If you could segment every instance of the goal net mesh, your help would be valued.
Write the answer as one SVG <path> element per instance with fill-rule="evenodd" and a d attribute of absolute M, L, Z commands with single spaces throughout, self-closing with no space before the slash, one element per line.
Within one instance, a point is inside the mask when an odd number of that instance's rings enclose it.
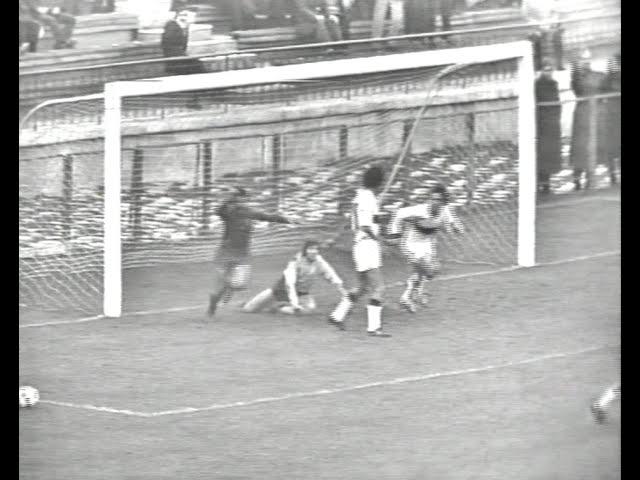
<path fill-rule="evenodd" d="M 439 182 L 448 188 L 454 207 L 467 228 L 463 236 L 441 234 L 439 250 L 444 265 L 507 265 L 516 264 L 518 177 L 518 76 L 517 59 L 466 65 L 446 65 L 315 79 L 301 77 L 277 83 L 122 98 L 121 200 L 122 266 L 124 273 L 124 313 L 136 303 L 130 298 L 146 281 L 158 286 L 143 293 L 160 299 L 164 293 L 187 288 L 184 272 L 192 265 L 210 264 L 224 229 L 215 211 L 233 187 L 242 186 L 249 192 L 249 204 L 258 210 L 285 215 L 298 221 L 294 226 L 256 222 L 252 246 L 253 255 L 291 255 L 306 238 L 315 238 L 336 249 L 349 250 L 348 207 L 365 167 L 382 164 L 388 173 L 394 172 L 382 199 L 382 208 L 393 213 L 400 206 L 422 202 L 429 188 Z M 104 151 L 103 100 L 93 99 L 43 107 L 26 120 L 21 127 L 20 166 L 20 298 L 22 307 L 100 313 L 103 290 Z M 161 275 L 148 273 L 150 268 L 167 266 Z M 398 256 L 391 248 L 385 255 Z"/>

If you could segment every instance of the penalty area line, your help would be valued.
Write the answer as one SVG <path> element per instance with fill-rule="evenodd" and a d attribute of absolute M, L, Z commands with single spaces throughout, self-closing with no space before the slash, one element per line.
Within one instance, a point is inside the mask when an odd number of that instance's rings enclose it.
<path fill-rule="evenodd" d="M 469 278 L 511 272 L 528 268 L 536 268 L 559 265 L 618 255 L 622 254 L 620 250 L 614 250 L 553 261 L 540 263 L 530 267 L 511 266 L 490 270 L 484 270 L 476 272 L 448 275 L 444 275 L 440 277 L 436 277 L 433 281 L 438 282 Z M 132 312 L 128 312 L 119 318 L 112 318 L 101 315 L 69 320 L 59 320 L 47 322 L 19 325 L 20 329 L 83 323 L 100 320 L 122 320 L 120 319 L 136 316 L 143 316 L 184 312 L 204 309 L 203 305 L 190 306 Z M 393 286 L 404 285 L 404 280 L 393 284 Z"/>
<path fill-rule="evenodd" d="M 612 345 L 602 345 L 573 351 L 541 355 L 526 359 L 479 367 L 420 375 L 403 377 L 387 380 L 334 388 L 327 388 L 304 392 L 291 393 L 278 396 L 266 397 L 251 400 L 211 405 L 203 407 L 188 407 L 152 412 L 144 412 L 125 409 L 118 409 L 87 404 L 79 404 L 42 399 L 40 403 L 77 409 L 145 418 L 151 418 L 175 415 L 179 415 L 244 407 L 280 402 L 296 399 L 333 395 L 367 389 L 427 381 L 439 378 L 459 376 L 490 371 L 556 359 L 564 358 L 616 347 Z"/>

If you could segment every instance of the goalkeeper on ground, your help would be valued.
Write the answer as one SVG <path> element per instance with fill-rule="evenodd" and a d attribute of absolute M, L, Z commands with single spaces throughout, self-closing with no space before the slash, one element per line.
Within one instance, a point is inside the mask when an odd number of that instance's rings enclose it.
<path fill-rule="evenodd" d="M 402 252 L 412 268 L 412 272 L 407 281 L 406 288 L 400 299 L 401 306 L 413 314 L 416 310 L 415 299 L 423 304 L 427 304 L 427 299 L 423 294 L 427 284 L 438 272 L 440 267 L 437 252 L 437 235 L 442 228 L 449 232 L 464 233 L 464 227 L 449 204 L 448 192 L 443 185 L 439 184 L 431 189 L 427 202 L 399 209 L 396 213 L 389 230 L 389 238 L 394 239 L 399 239 Z"/>
<path fill-rule="evenodd" d="M 300 313 L 312 313 L 316 307 L 315 301 L 310 292 L 315 275 L 322 274 L 325 279 L 336 287 L 341 295 L 346 295 L 342 281 L 328 262 L 319 254 L 319 243 L 315 241 L 307 241 L 303 246 L 302 250 L 296 254 L 294 258 L 290 260 L 279 279 L 273 287 L 264 290 L 246 303 L 242 308 L 243 312 L 276 311 L 289 314 Z"/>
<path fill-rule="evenodd" d="M 250 260 L 250 246 L 254 220 L 282 223 L 292 223 L 286 218 L 277 214 L 267 214 L 249 207 L 245 202 L 247 198 L 247 193 L 243 188 L 235 187 L 231 195 L 218 209 L 216 213 L 222 220 L 224 224 L 224 231 L 221 245 L 214 260 L 214 281 L 213 292 L 210 297 L 208 316 L 212 317 L 215 313 L 218 303 L 222 299 L 228 302 L 234 290 L 245 289 L 249 280 L 251 271 Z"/>

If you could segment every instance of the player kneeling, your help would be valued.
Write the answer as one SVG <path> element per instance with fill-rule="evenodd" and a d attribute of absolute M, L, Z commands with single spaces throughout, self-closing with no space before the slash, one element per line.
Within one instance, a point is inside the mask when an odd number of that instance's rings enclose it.
<path fill-rule="evenodd" d="M 412 269 L 412 273 L 407 280 L 406 288 L 400 299 L 400 304 L 407 310 L 413 314 L 416 310 L 416 301 L 423 304 L 428 303 L 424 292 L 427 283 L 438 273 L 440 267 L 437 252 L 437 235 L 441 229 L 451 232 L 464 233 L 464 228 L 449 204 L 448 194 L 446 188 L 439 184 L 432 188 L 427 202 L 420 204 L 399 209 L 396 214 L 391 224 L 389 237 L 400 239 L 401 249 Z"/>
<path fill-rule="evenodd" d="M 245 304 L 242 308 L 243 312 L 276 311 L 289 314 L 302 313 L 311 313 L 316 309 L 315 299 L 309 294 L 315 274 L 321 274 L 338 289 L 341 295 L 345 296 L 346 292 L 343 287 L 343 282 L 326 260 L 319 254 L 319 243 L 314 241 L 307 241 L 300 252 L 288 263 L 280 278 L 272 288 L 265 289 Z M 300 299 L 304 300 L 303 305 Z"/>

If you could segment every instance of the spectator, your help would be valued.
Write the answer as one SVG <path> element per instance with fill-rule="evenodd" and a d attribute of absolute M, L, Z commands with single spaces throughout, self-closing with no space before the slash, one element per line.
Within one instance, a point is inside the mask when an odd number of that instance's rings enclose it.
<path fill-rule="evenodd" d="M 170 7 L 170 11 L 178 13 L 179 12 L 186 9 L 187 5 L 187 1 L 185 0 L 172 0 Z"/>
<path fill-rule="evenodd" d="M 550 177 L 561 169 L 561 107 L 559 103 L 555 105 L 537 106 L 537 154 L 538 188 L 541 193 L 550 193 Z M 558 83 L 553 77 L 551 65 L 547 62 L 535 84 L 535 91 L 536 103 L 547 102 L 560 102 Z"/>
<path fill-rule="evenodd" d="M 405 12 L 404 16 L 405 22 L 405 34 L 429 33 L 436 31 L 436 7 L 435 0 L 405 0 Z M 427 43 L 431 44 L 433 39 L 428 39 Z"/>
<path fill-rule="evenodd" d="M 595 106 L 591 101 L 585 99 L 576 102 L 573 118 L 571 142 L 570 162 L 574 169 L 574 179 L 576 191 L 581 188 L 580 179 L 583 173 L 587 173 L 587 186 L 589 185 L 591 173 L 589 169 L 591 155 L 597 153 L 590 151 L 591 139 L 590 135 L 592 134 L 591 123 L 597 112 L 594 110 Z M 599 92 L 602 75 L 592 70 L 591 65 L 591 54 L 586 50 L 572 70 L 571 87 L 578 101 L 582 98 L 595 95 Z"/>
<path fill-rule="evenodd" d="M 257 23 L 256 16 L 258 9 L 254 1 L 252 0 L 226 0 L 223 4 L 223 10 L 230 14 L 232 23 L 232 30 L 244 30 L 257 28 Z"/>
<path fill-rule="evenodd" d="M 45 7 L 39 7 L 36 0 L 19 0 L 19 18 L 22 25 L 24 21 L 25 38 L 28 37 L 30 45 L 29 50 L 33 52 L 37 51 L 37 37 L 33 36 L 34 22 L 42 26 L 48 27 L 52 32 L 54 39 L 54 49 L 68 48 L 72 48 L 74 44 L 71 38 L 75 24 L 75 20 L 73 16 L 63 13 L 59 7 L 48 9 Z"/>
<path fill-rule="evenodd" d="M 537 72 L 542 69 L 543 59 L 553 59 L 552 66 L 553 70 L 563 70 L 563 38 L 564 30 L 560 24 L 558 23 L 551 25 L 546 24 L 541 26 L 538 30 L 528 37 L 533 42 L 534 54 L 534 67 Z"/>
<path fill-rule="evenodd" d="M 455 0 L 438 0 L 438 14 L 440 15 L 442 24 L 442 30 L 447 31 L 451 30 L 451 19 L 455 2 Z"/>
<path fill-rule="evenodd" d="M 92 13 L 110 13 L 115 11 L 115 0 L 93 0 L 92 9 Z"/>
<path fill-rule="evenodd" d="M 161 41 L 163 56 L 167 58 L 180 57 L 186 57 L 189 31 L 189 26 L 193 21 L 194 13 L 187 10 L 182 10 L 176 14 L 175 19 L 168 21 L 165 25 Z M 180 60 L 174 60 L 167 63 L 165 68 L 168 75 L 182 75 L 198 73 L 203 73 L 204 69 L 201 62 L 197 59 L 187 58 Z"/>
<path fill-rule="evenodd" d="M 343 38 L 341 27 L 340 14 L 340 9 L 339 0 L 322 0 L 316 2 L 316 17 L 320 23 L 322 20 L 329 35 L 330 41 L 341 41 Z"/>
<path fill-rule="evenodd" d="M 611 184 L 617 183 L 616 172 L 616 161 L 619 161 L 621 156 L 621 97 L 611 97 L 600 100 L 598 114 L 599 118 L 598 127 L 598 159 L 607 163 L 609 171 Z M 600 86 L 600 93 L 621 93 L 621 66 L 620 55 L 618 54 L 608 61 L 607 73 Z"/>
<path fill-rule="evenodd" d="M 44 35 L 44 28 L 36 20 L 32 18 L 30 14 L 25 14 L 21 7 L 19 14 L 19 46 L 20 53 L 24 53 L 25 51 L 36 52 L 39 39 Z"/>
<path fill-rule="evenodd" d="M 351 9 L 353 0 L 338 0 L 339 17 L 339 21 L 342 39 L 345 40 L 350 40 Z"/>
<path fill-rule="evenodd" d="M 326 18 L 321 12 L 325 2 L 322 0 L 309 0 L 308 3 L 304 0 L 292 0 L 291 5 L 293 8 L 293 19 L 297 35 L 302 41 L 317 42 L 321 43 L 334 41 L 340 39 L 335 35 L 340 30 L 334 20 L 330 21 L 331 25 L 328 24 Z"/>

